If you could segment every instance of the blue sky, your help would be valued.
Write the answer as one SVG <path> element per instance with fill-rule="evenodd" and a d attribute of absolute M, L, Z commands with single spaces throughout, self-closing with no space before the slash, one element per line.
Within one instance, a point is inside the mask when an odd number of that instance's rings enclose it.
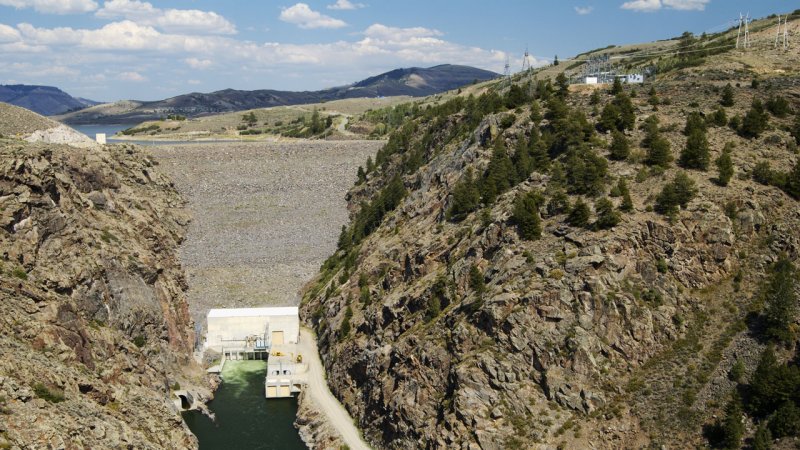
<path fill-rule="evenodd" d="M 445 63 L 465 64 L 501 72 L 507 55 L 517 69 L 526 46 L 539 64 L 549 63 L 556 54 L 563 59 L 587 50 L 613 44 L 644 42 L 676 36 L 687 30 L 695 33 L 720 31 L 731 25 L 740 11 L 758 17 L 799 8 L 800 3 L 783 0 L 493 0 L 320 0 L 291 1 L 237 0 L 233 1 L 191 0 L 0 0 L 0 84 L 44 84 L 58 86 L 71 94 L 104 101 L 123 99 L 155 100 L 194 91 L 208 92 L 225 88 L 311 90 L 346 84 L 398 67 L 429 66 Z"/>

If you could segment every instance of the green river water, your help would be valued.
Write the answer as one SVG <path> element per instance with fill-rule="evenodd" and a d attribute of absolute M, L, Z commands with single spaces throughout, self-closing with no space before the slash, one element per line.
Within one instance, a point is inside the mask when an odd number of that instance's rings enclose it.
<path fill-rule="evenodd" d="M 302 450 L 306 448 L 293 425 L 297 409 L 297 402 L 295 398 L 266 400 L 264 394 L 264 382 L 266 371 L 266 361 L 227 361 L 222 372 L 223 383 L 216 392 L 214 400 L 208 404 L 209 408 L 216 416 L 215 422 L 197 411 L 184 412 L 183 418 L 193 433 L 198 437 L 200 450 L 257 450 Z"/>

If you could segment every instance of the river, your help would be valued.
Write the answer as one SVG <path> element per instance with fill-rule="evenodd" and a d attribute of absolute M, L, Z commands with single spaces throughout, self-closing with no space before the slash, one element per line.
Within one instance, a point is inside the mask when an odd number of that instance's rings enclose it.
<path fill-rule="evenodd" d="M 297 409 L 297 402 L 295 398 L 265 400 L 264 383 L 266 371 L 266 361 L 227 361 L 222 372 L 223 383 L 216 392 L 214 400 L 209 403 L 207 407 L 217 416 L 215 421 L 196 411 L 189 411 L 182 414 L 191 431 L 198 437 L 200 450 L 230 450 L 234 449 L 251 450 L 302 450 L 306 448 L 293 425 Z"/>

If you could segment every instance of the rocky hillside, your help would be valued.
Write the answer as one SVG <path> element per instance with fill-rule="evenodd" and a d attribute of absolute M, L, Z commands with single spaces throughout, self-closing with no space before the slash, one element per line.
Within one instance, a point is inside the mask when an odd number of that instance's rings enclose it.
<path fill-rule="evenodd" d="M 196 443 L 173 405 L 172 390 L 202 385 L 202 372 L 194 373 L 191 355 L 195 340 L 185 297 L 186 282 L 175 252 L 183 237 L 188 219 L 176 209 L 184 203 L 169 181 L 158 172 L 150 158 L 131 146 L 115 146 L 78 148 L 61 144 L 33 143 L 8 137 L 5 127 L 0 142 L 0 379 L 0 448 L 194 448 Z M 29 112 L 27 117 L 9 116 L 9 110 L 1 110 L 0 121 L 5 126 L 20 118 L 26 123 L 47 123 L 46 119 Z"/>
<path fill-rule="evenodd" d="M 76 98 L 55 87 L 49 86 L 27 85 L 0 85 L 0 102 L 4 102 L 25 108 L 43 115 L 55 115 L 78 110 L 91 106 L 99 104 L 93 101 L 80 98 Z"/>
<path fill-rule="evenodd" d="M 27 142 L 39 142 L 57 144 L 65 144 L 77 147 L 95 147 L 94 141 L 70 127 L 41 116 L 23 108 L 0 102 L 0 137 L 21 139 Z"/>
<path fill-rule="evenodd" d="M 352 223 L 342 231 L 337 252 L 324 264 L 317 280 L 308 286 L 302 308 L 304 319 L 316 329 L 329 383 L 376 448 L 612 448 L 724 446 L 738 449 L 745 438 L 760 443 L 800 433 L 796 343 L 800 212 L 800 51 L 773 51 L 765 21 L 753 24 L 755 46 L 748 52 L 731 50 L 731 33 L 673 40 L 670 57 L 630 54 L 634 64 L 658 65 L 660 74 L 643 85 L 572 86 L 552 68 L 534 84 L 494 85 L 475 96 L 455 98 L 430 109 L 418 109 L 360 173 L 360 182 L 348 193 Z"/>
<path fill-rule="evenodd" d="M 429 68 L 417 68 L 397 69 L 350 85 L 315 91 L 292 92 L 265 89 L 249 91 L 229 89 L 208 93 L 190 93 L 158 101 L 142 102 L 130 101 L 98 106 L 62 116 L 58 119 L 69 124 L 124 123 L 136 123 L 175 114 L 191 117 L 280 106 L 318 103 L 345 99 L 393 96 L 424 96 L 449 90 L 478 81 L 491 80 L 499 75 L 493 72 L 466 66 L 441 65 Z"/>

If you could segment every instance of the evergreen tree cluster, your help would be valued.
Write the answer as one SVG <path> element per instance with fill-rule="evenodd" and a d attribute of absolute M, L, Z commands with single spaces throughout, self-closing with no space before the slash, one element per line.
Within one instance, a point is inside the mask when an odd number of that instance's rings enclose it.
<path fill-rule="evenodd" d="M 666 184 L 656 198 L 655 211 L 664 215 L 673 216 L 677 214 L 680 208 L 685 208 L 688 204 L 696 195 L 698 191 L 694 182 L 685 172 L 678 172 L 675 176 L 672 181 Z"/>

